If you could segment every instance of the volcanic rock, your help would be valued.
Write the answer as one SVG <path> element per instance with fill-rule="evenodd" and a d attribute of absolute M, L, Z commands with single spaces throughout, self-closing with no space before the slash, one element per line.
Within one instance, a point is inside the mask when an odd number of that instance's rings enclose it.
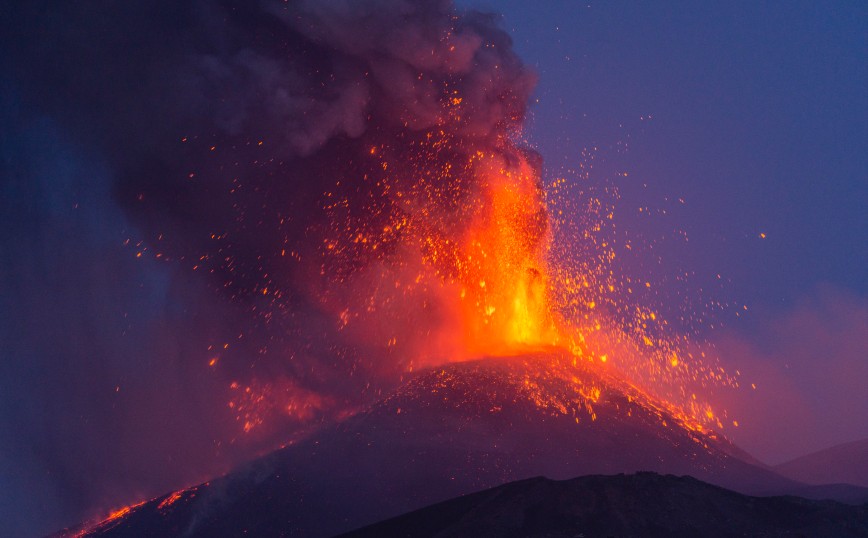
<path fill-rule="evenodd" d="M 783 493 L 804 487 L 771 471 L 718 435 L 700 432 L 635 389 L 611 379 L 582 362 L 565 356 L 530 355 L 451 364 L 419 373 L 392 394 L 357 415 L 206 484 L 154 499 L 86 530 L 93 536 L 330 536 L 461 495 L 538 475 L 560 480 L 591 474 L 633 473 L 640 471 L 687 475 L 747 494 L 766 495 Z"/>
<path fill-rule="evenodd" d="M 495 536 L 506 538 L 542 537 L 563 538 L 610 536 L 625 537 L 693 537 L 768 536 L 865 537 L 868 533 L 868 505 L 850 506 L 830 501 L 811 501 L 795 497 L 751 497 L 713 486 L 689 477 L 663 476 L 652 473 L 639 473 L 634 475 L 590 476 L 564 481 L 534 478 L 516 482 L 444 502 L 346 534 L 340 538 L 438 537 Z"/>

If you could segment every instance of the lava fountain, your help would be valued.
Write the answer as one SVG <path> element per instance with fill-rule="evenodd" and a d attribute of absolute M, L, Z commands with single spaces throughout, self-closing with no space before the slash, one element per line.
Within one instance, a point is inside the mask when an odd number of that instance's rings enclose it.
<path fill-rule="evenodd" d="M 413 365 L 427 365 L 488 355 L 512 354 L 522 347 L 558 344 L 560 338 L 548 303 L 547 274 L 548 219 L 538 167 L 533 165 L 534 156 L 503 137 L 490 146 L 481 143 L 455 148 L 460 141 L 440 130 L 423 134 L 418 144 L 412 144 L 410 156 L 387 146 L 373 147 L 370 152 L 385 173 L 379 181 L 383 199 L 392 207 L 384 224 L 371 235 L 368 212 L 356 219 L 338 218 L 336 239 L 327 241 L 325 267 L 353 265 L 344 258 L 351 251 L 355 257 L 373 257 L 378 250 L 383 253 L 363 269 L 378 281 L 374 289 L 384 287 L 397 289 L 395 296 L 344 295 L 336 308 L 344 308 L 344 317 L 360 319 L 369 314 L 383 325 L 383 306 L 393 306 L 396 317 L 387 321 L 382 338 L 394 345 L 415 331 L 400 321 L 420 309 L 430 314 L 415 330 L 424 329 L 419 347 L 402 349 Z M 453 107 L 460 100 L 451 91 L 443 106 Z M 401 164 L 405 159 L 414 164 L 409 170 Z M 337 205 L 344 208 L 349 201 L 343 200 Z"/>

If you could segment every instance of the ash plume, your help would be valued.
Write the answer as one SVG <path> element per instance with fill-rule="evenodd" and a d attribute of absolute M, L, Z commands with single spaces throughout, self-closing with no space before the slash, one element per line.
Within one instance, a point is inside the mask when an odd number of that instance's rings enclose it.
<path fill-rule="evenodd" d="M 121 501 L 159 491 L 174 481 L 192 481 L 272 445 L 308 423 L 343 413 L 375 396 L 409 368 L 447 358 L 468 343 L 492 340 L 491 328 L 511 325 L 513 298 L 501 295 L 519 281 L 522 294 L 532 297 L 538 284 L 548 223 L 540 192 L 538 158 L 514 143 L 535 78 L 513 52 L 509 38 L 492 15 L 459 11 L 447 0 L 333 1 L 19 3 L 8 6 L 2 23 L 3 116 L 11 128 L 3 136 L 4 252 L 4 287 L 19 289 L 2 300 L 5 325 L 1 338 L 10 356 L 3 377 L 25 381 L 4 396 L 3 425 L 23 434 L 3 442 L 4 467 L 23 465 L 34 472 L 9 479 L 12 487 L 46 499 L 76 490 L 78 498 L 29 506 L 10 494 L 2 500 L 9 512 L 48 511 L 47 526 L 68 523 L 111 499 Z M 471 310 L 484 309 L 484 323 L 461 329 L 465 302 Z M 12 409 L 19 400 L 56 402 L 47 409 Z M 498 256 L 482 250 L 470 226 L 497 245 Z M 27 195 L 38 201 L 32 208 L 15 205 Z M 41 484 L 26 483 L 30 475 L 46 477 Z"/>

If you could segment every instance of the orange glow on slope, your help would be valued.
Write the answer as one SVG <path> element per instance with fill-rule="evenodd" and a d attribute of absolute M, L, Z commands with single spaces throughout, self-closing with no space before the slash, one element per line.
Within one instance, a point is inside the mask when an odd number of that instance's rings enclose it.
<path fill-rule="evenodd" d="M 193 487 L 176 491 L 166 496 L 157 506 L 157 510 L 163 513 L 165 513 L 174 505 L 183 499 L 185 502 L 189 502 L 192 498 L 196 497 L 198 487 Z"/>
<path fill-rule="evenodd" d="M 92 535 L 105 533 L 122 523 L 124 519 L 128 517 L 143 505 L 152 503 L 161 497 L 157 497 L 152 499 L 143 501 L 111 511 L 105 518 L 94 523 L 88 523 L 79 529 L 72 532 L 66 531 L 62 531 L 60 536 L 68 536 L 71 538 L 81 538 Z M 157 510 L 164 514 L 174 505 L 179 501 L 184 500 L 186 503 L 196 496 L 198 486 L 185 489 L 179 490 L 167 495 L 161 500 L 157 506 Z"/>
<path fill-rule="evenodd" d="M 77 532 L 74 536 L 79 537 L 83 537 L 95 533 L 101 533 L 109 530 L 118 525 L 121 521 L 147 502 L 142 500 L 141 502 L 120 508 L 109 513 L 106 518 Z"/>
<path fill-rule="evenodd" d="M 182 490 L 173 493 L 160 502 L 156 509 L 161 511 L 167 508 L 173 504 L 182 497 L 184 491 Z"/>

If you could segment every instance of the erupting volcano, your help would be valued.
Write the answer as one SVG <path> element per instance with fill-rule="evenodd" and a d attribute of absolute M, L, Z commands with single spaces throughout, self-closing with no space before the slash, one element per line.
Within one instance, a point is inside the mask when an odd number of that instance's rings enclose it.
<path fill-rule="evenodd" d="M 160 21 L 146 1 L 99 11 L 112 28 L 90 19 L 87 9 L 60 8 L 86 29 L 92 26 L 133 56 L 130 65 L 116 66 L 105 49 L 71 46 L 65 53 L 130 87 L 130 93 L 106 96 L 92 90 L 87 71 L 68 80 L 92 113 L 84 120 L 73 113 L 62 117 L 69 125 L 97 124 L 86 136 L 104 151 L 113 174 L 112 192 L 134 227 L 126 242 L 129 257 L 164 262 L 174 267 L 167 293 L 185 313 L 212 309 L 228 328 L 201 323 L 189 338 L 202 346 L 189 363 L 223 387 L 202 400 L 219 401 L 222 419 L 232 427 L 213 446 L 242 445 L 263 457 L 224 476 L 112 512 L 110 516 L 63 533 L 70 536 L 225 536 L 252 535 L 323 536 L 346 531 L 462 494 L 540 475 L 562 480 L 588 474 L 651 471 L 689 475 L 750 494 L 811 492 L 771 471 L 722 436 L 738 422 L 707 401 L 714 387 L 738 387 L 738 376 L 725 373 L 690 335 L 642 294 L 655 284 L 617 269 L 618 246 L 610 225 L 616 196 L 594 195 L 581 175 L 550 178 L 521 132 L 537 76 L 521 62 L 495 16 L 456 8 L 449 0 L 330 2 L 301 1 L 199 2 L 196 7 L 171 6 L 172 22 L 154 34 L 132 28 Z M 30 53 L 47 55 L 66 35 L 50 32 Z M 24 85 L 45 83 L 30 71 L 19 74 Z M 143 126 L 135 140 L 122 135 L 130 123 Z M 204 298 L 192 302 L 183 290 L 189 282 Z M 43 106 L 59 106 L 53 95 Z"/>

